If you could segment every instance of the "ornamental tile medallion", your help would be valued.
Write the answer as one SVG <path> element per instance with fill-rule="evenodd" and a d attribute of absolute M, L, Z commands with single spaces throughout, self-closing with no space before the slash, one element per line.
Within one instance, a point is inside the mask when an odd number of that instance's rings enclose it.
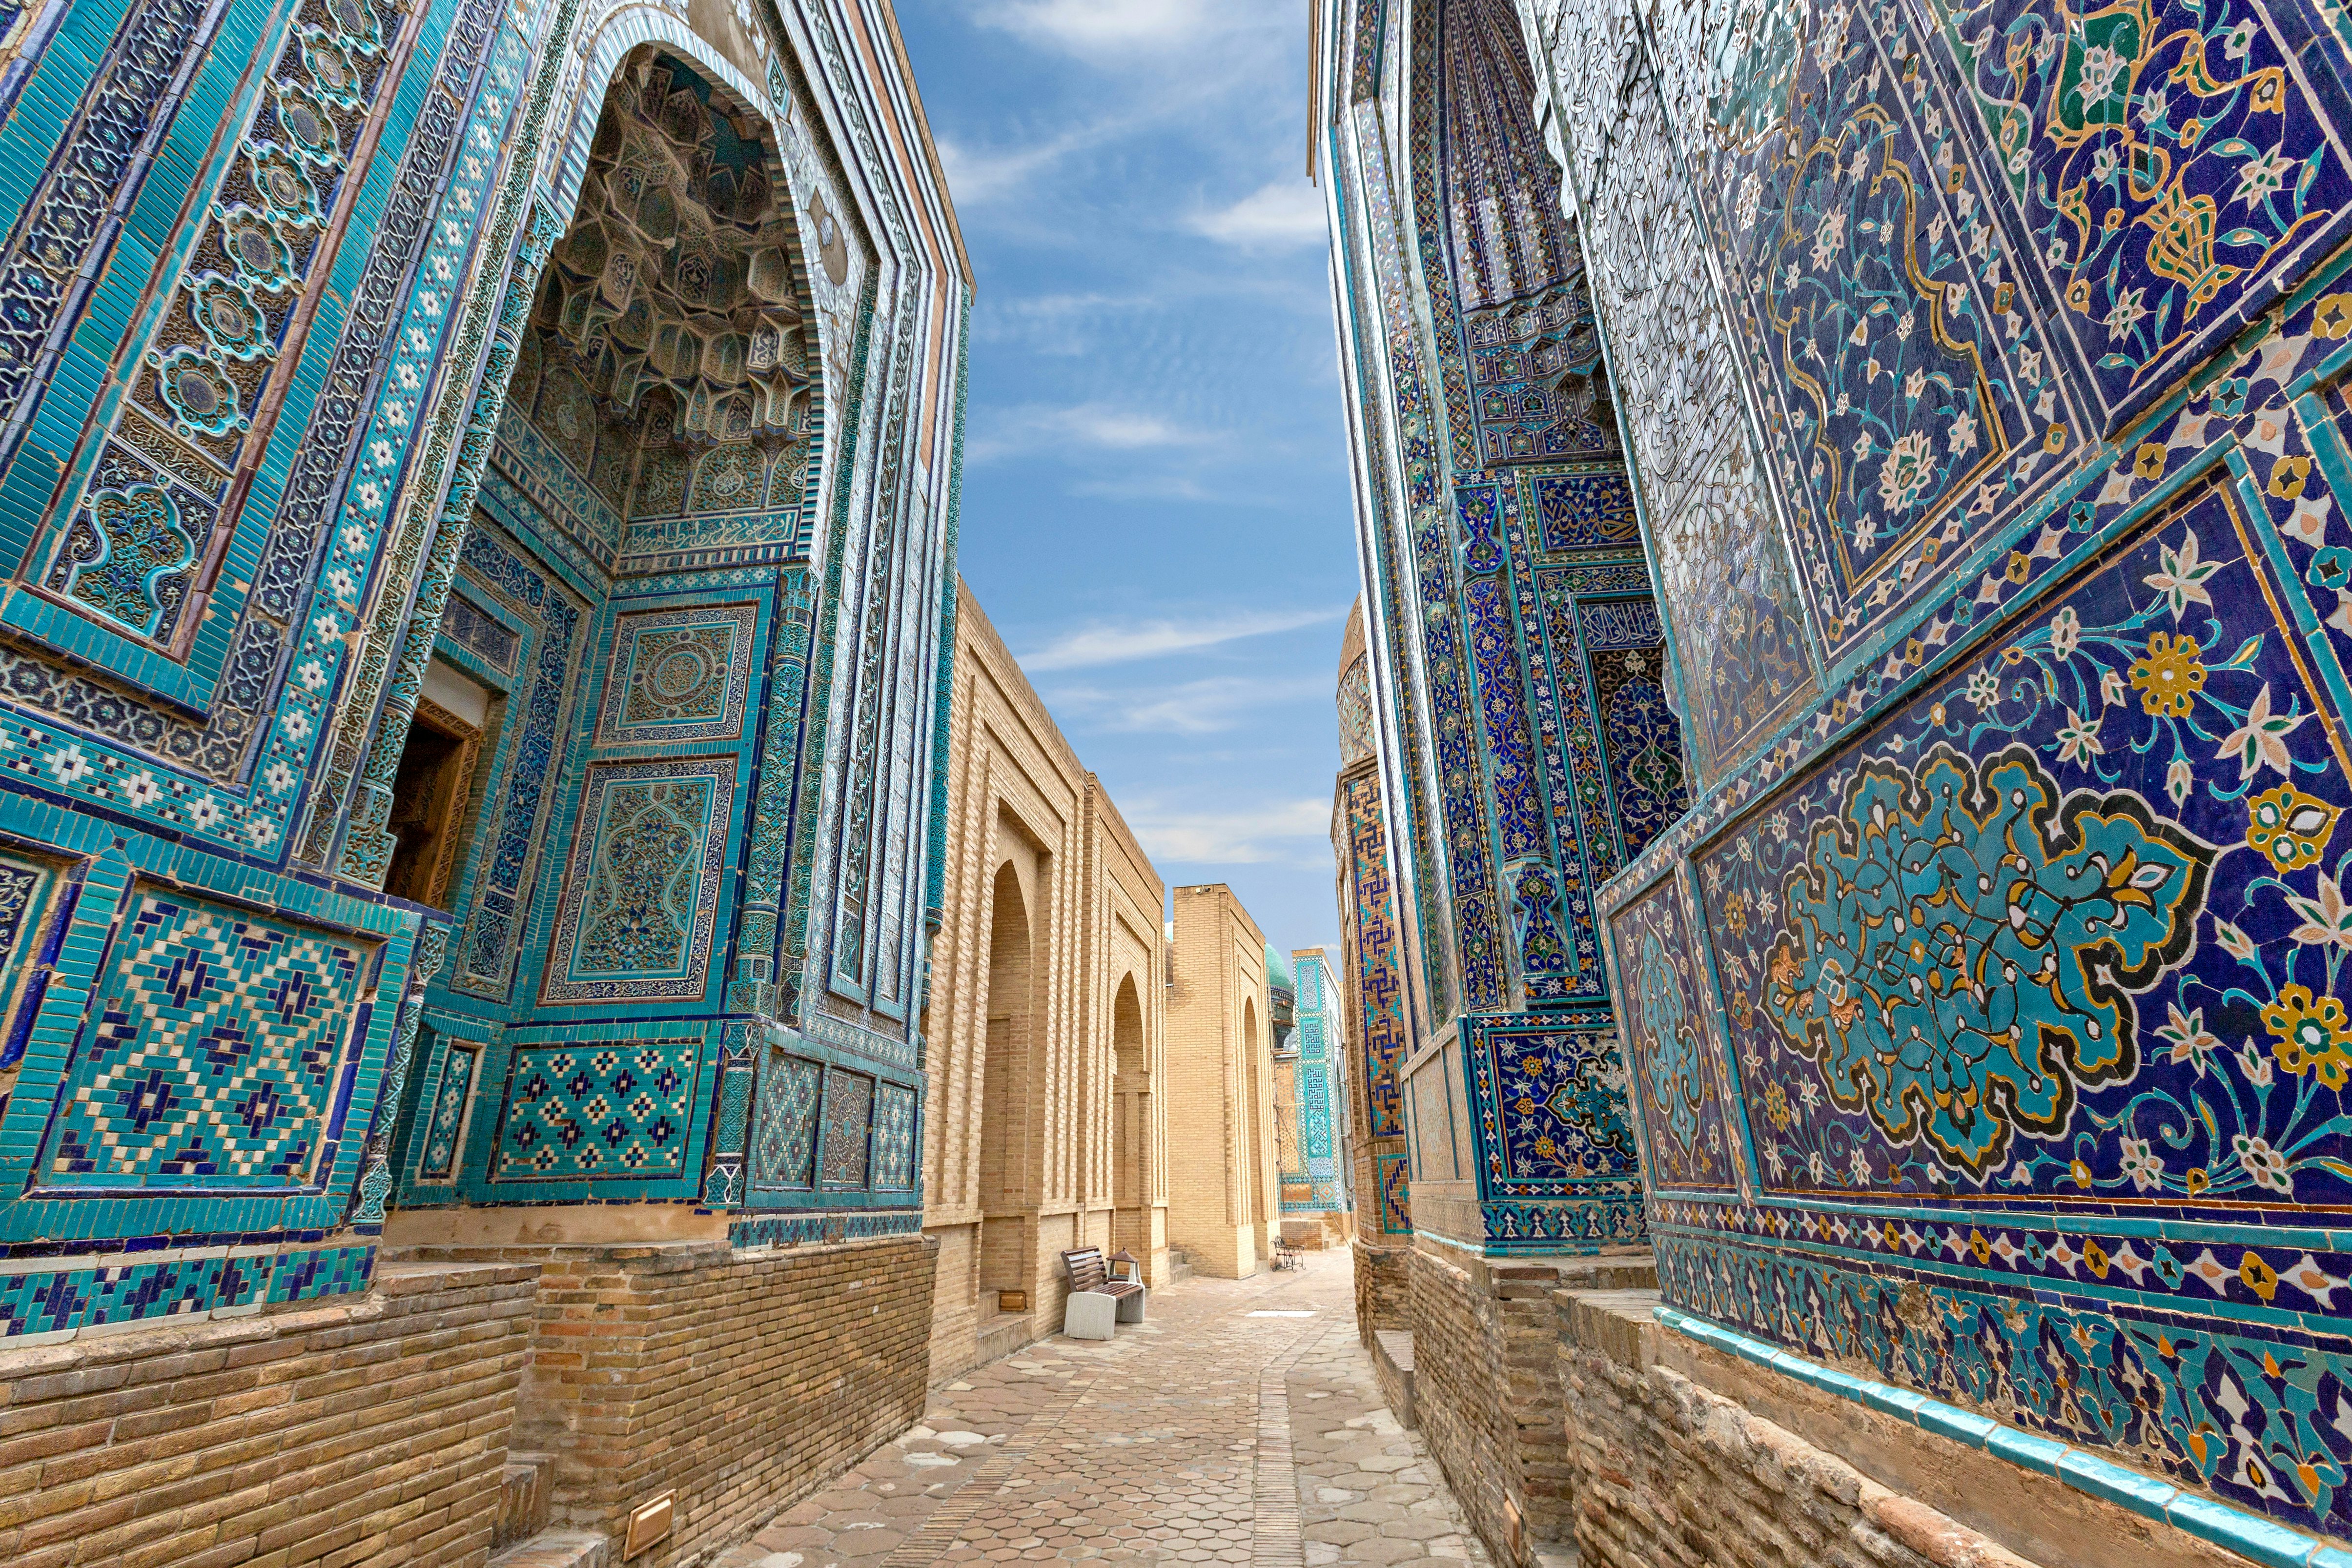
<path fill-rule="evenodd" d="M 732 757 L 675 761 L 593 763 L 589 770 L 541 994 L 543 1004 L 574 1004 L 603 1000 L 699 1000 L 705 992 L 733 810 L 737 764 Z"/>
<path fill-rule="evenodd" d="M 682 743 L 738 738 L 741 733 L 759 615 L 757 605 L 745 603 L 623 614 L 616 620 L 605 697 L 596 741 L 601 746 Z"/>

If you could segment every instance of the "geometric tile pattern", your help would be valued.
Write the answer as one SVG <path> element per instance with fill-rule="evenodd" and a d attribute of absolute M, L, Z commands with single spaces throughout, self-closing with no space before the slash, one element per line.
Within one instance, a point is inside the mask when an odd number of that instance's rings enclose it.
<path fill-rule="evenodd" d="M 137 1260 L 0 1273 L 0 1346 L 98 1326 L 170 1316 L 194 1316 L 364 1291 L 372 1276 L 376 1249 L 369 1244 L 274 1251 L 222 1247 L 134 1255 Z"/>
<path fill-rule="evenodd" d="M 347 1071 L 359 1037 L 353 1013 L 370 949 L 355 939 L 245 911 L 181 892 L 141 886 L 101 967 L 100 984 L 61 1085 L 56 1114 L 37 1167 L 37 1186 L 95 1188 L 177 1186 L 263 1190 L 300 1188 L 314 1181 L 339 1134 Z"/>
<path fill-rule="evenodd" d="M 755 1188 L 805 1188 L 813 1186 L 817 1120 L 824 1068 L 817 1062 L 771 1049 L 765 1054 L 758 1092 L 758 1109 L 751 1147 L 751 1186 Z"/>
<path fill-rule="evenodd" d="M 878 1087 L 874 1113 L 874 1187 L 878 1190 L 907 1190 L 914 1186 L 914 1160 L 917 1098 L 914 1089 L 885 1082 Z"/>
<path fill-rule="evenodd" d="M 1411 1175 L 1409 1155 L 1402 1154 L 1384 1154 L 1377 1157 L 1381 1222 L 1382 1234 L 1407 1236 L 1412 1234 L 1410 1198 Z"/>
<path fill-rule="evenodd" d="M 822 1150 L 822 1179 L 824 1186 L 863 1187 L 867 1182 L 871 1127 L 875 1103 L 875 1079 L 834 1069 L 827 1071 Z"/>
<path fill-rule="evenodd" d="M 480 1057 L 480 1048 L 452 1041 L 445 1057 L 440 1082 L 426 1103 L 427 1115 L 417 1174 L 421 1179 L 447 1179 L 454 1174 L 467 1103 Z"/>
<path fill-rule="evenodd" d="M 737 763 L 728 758 L 678 761 L 593 764 L 583 794 L 541 999 L 549 1005 L 613 999 L 693 1001 L 703 997 L 731 817 Z"/>
<path fill-rule="evenodd" d="M 597 744 L 664 744 L 734 738 L 740 734 L 758 611 L 757 605 L 740 604 L 659 611 L 619 617 Z"/>
<path fill-rule="evenodd" d="M 648 1179 L 683 1175 L 700 1040 L 621 1040 L 517 1047 L 509 1071 L 509 1089 L 493 1159 L 492 1181 Z"/>
<path fill-rule="evenodd" d="M 1405 1130 L 1399 1071 L 1410 1043 L 1405 1019 L 1401 947 L 1394 894 L 1390 882 L 1385 829 L 1376 776 L 1367 773 L 1349 779 L 1342 786 L 1350 863 L 1347 869 L 1352 894 L 1353 945 L 1358 961 L 1358 1001 L 1370 1137 L 1402 1136 Z"/>

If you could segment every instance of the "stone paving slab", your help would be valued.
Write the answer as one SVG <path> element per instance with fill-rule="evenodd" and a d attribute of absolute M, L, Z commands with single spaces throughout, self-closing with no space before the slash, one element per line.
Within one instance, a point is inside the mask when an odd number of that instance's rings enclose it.
<path fill-rule="evenodd" d="M 1048 1338 L 933 1390 L 922 1423 L 715 1560 L 711 1568 L 926 1568 L 1064 1560 L 1131 1563 L 1263 1563 L 1267 1568 L 1318 1568 L 1342 1563 L 1486 1568 L 1487 1560 L 1423 1447 L 1388 1413 L 1355 1330 L 1349 1254 L 1309 1254 L 1306 1269 L 1239 1281 L 1196 1280 L 1152 1292 L 1149 1323 L 1121 1326 L 1110 1343 Z"/>

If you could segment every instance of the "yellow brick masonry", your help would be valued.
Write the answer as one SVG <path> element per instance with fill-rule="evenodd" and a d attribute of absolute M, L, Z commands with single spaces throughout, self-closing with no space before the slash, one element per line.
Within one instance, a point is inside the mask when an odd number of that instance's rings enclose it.
<path fill-rule="evenodd" d="M 950 747 L 949 817 L 942 928 L 932 948 L 930 997 L 925 1019 L 929 1086 L 924 1133 L 925 1228 L 941 1249 L 930 1336 L 931 1375 L 936 1381 L 1058 1327 L 1066 1287 L 1058 1254 L 1079 1244 L 1128 1249 L 1145 1260 L 1154 1284 L 1167 1279 L 1163 997 L 1160 932 L 1165 886 L 1095 776 L 1083 767 L 971 592 L 960 583 Z M 1030 1310 L 1006 1317 L 997 1313 L 998 1291 L 1026 1290 Z"/>
<path fill-rule="evenodd" d="M 430 1568 L 482 1562 L 488 1551 L 514 1411 L 530 1337 L 535 1267 L 461 1264 L 382 1267 L 372 1292 L 348 1303 L 179 1327 L 159 1326 L 0 1354 L 0 1561 L 16 1568 L 65 1565 L 288 1568 Z"/>
<path fill-rule="evenodd" d="M 1200 1273 L 1227 1279 L 1250 1276 L 1267 1260 L 1279 1210 L 1273 1105 L 1272 1041 L 1263 936 L 1230 888 L 1221 883 L 1174 889 L 1174 935 L 1169 990 L 1167 1093 L 1170 1123 L 1180 1131 L 1170 1144 L 1170 1244 L 1186 1249 Z"/>
<path fill-rule="evenodd" d="M 515 1249 L 540 1265 L 530 1363 L 518 1404 L 513 1445 L 554 1455 L 550 1509 L 553 1523 L 622 1536 L 629 1510 L 667 1490 L 677 1493 L 675 1534 L 632 1568 L 661 1568 L 733 1542 L 907 1428 L 922 1411 L 935 1243 L 909 1236 L 738 1253 L 713 1242 Z"/>

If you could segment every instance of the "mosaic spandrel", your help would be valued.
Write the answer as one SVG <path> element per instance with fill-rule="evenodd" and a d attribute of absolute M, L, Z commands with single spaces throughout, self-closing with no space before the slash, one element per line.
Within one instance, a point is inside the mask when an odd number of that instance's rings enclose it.
<path fill-rule="evenodd" d="M 2347 798 L 2338 725 L 2258 562 L 2243 501 L 2209 484 L 2115 547 L 2072 586 L 1703 859 L 1699 867 L 1769 1186 L 1810 1194 L 1979 1192 L 2184 1202 L 2340 1199 L 2348 1178 L 2325 1145 L 2352 1066 L 2352 1029 L 2336 998 L 2334 838 Z"/>

